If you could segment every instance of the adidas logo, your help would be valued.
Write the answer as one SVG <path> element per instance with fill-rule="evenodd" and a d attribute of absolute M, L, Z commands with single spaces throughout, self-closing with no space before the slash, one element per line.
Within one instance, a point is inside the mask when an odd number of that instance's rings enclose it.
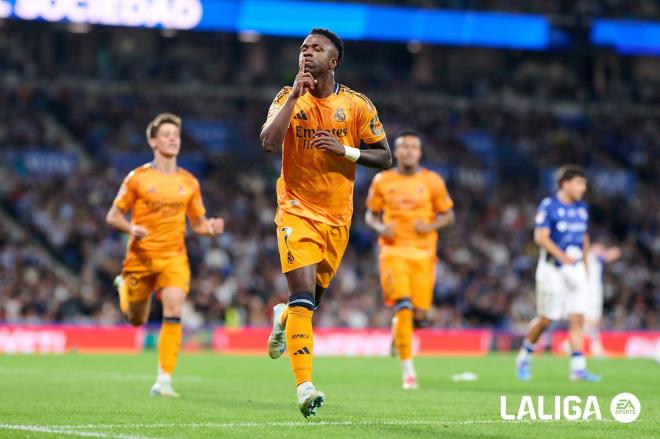
<path fill-rule="evenodd" d="M 303 348 L 295 352 L 293 355 L 299 355 L 310 354 L 310 352 L 307 347 L 303 347 Z"/>
<path fill-rule="evenodd" d="M 296 114 L 293 118 L 299 120 L 308 120 L 308 117 L 304 110 L 301 110 L 300 112 Z"/>

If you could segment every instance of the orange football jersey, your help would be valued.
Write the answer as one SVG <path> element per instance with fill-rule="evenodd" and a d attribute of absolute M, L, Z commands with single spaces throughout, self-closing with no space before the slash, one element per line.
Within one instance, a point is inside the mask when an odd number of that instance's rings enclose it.
<path fill-rule="evenodd" d="M 361 141 L 368 144 L 377 142 L 386 137 L 374 106 L 367 97 L 337 83 L 334 93 L 325 99 L 317 99 L 308 92 L 297 100 L 282 147 L 282 166 L 281 175 L 277 182 L 278 207 L 289 213 L 332 225 L 345 225 L 350 224 L 353 208 L 353 192 L 356 164 L 344 158 L 325 151 L 315 149 L 310 144 L 317 129 L 329 130 L 343 145 L 359 148 Z M 286 101 L 292 87 L 284 87 L 276 97 L 270 107 L 265 126 L 276 116 Z"/>
<path fill-rule="evenodd" d="M 131 211 L 131 223 L 145 227 L 148 231 L 148 235 L 141 239 L 130 239 L 128 243 L 128 252 L 143 258 L 166 258 L 185 253 L 186 214 L 190 218 L 198 218 L 206 214 L 198 180 L 186 170 L 179 168 L 175 174 L 167 174 L 155 169 L 149 163 L 133 170 L 125 178 L 113 204 L 124 212 Z"/>
<path fill-rule="evenodd" d="M 379 240 L 382 252 L 412 256 L 416 254 L 421 257 L 434 256 L 439 232 L 433 231 L 422 234 L 418 233 L 415 228 L 415 223 L 421 221 L 429 223 L 435 220 L 437 214 L 446 212 L 453 208 L 453 202 L 446 188 L 445 182 L 439 174 L 421 167 L 418 172 L 412 175 L 402 175 L 395 169 L 382 172 L 376 175 L 370 187 L 366 205 L 368 209 L 375 213 L 383 213 L 383 223 L 393 225 L 395 236 L 391 240 L 381 236 Z"/>

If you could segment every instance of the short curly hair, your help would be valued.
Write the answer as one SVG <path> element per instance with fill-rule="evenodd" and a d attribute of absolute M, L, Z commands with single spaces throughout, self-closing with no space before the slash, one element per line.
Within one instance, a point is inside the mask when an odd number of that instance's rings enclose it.
<path fill-rule="evenodd" d="M 310 35 L 316 34 L 317 35 L 321 35 L 329 39 L 336 49 L 338 53 L 337 61 L 337 67 L 341 63 L 344 53 L 344 44 L 341 38 L 336 34 L 328 29 L 324 28 L 315 28 L 310 31 Z"/>

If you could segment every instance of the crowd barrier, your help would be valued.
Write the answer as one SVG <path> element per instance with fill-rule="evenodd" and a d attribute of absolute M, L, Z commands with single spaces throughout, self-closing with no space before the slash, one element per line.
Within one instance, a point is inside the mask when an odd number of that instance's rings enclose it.
<path fill-rule="evenodd" d="M 0 324 L 0 353 L 39 354 L 58 354 L 68 352 L 93 353 L 137 353 L 156 346 L 158 327 L 136 328 L 128 325 L 108 326 L 66 325 L 26 325 Z M 489 329 L 425 329 L 414 331 L 413 350 L 417 356 L 481 356 L 493 351 L 510 352 L 518 347 L 523 336 Z M 390 356 L 392 338 L 390 330 L 383 328 L 360 329 L 342 328 L 316 328 L 314 334 L 314 352 L 320 356 Z M 233 328 L 216 327 L 184 332 L 183 349 L 187 351 L 206 351 L 211 350 L 220 354 L 264 355 L 269 328 Z M 600 336 L 607 356 L 635 358 L 653 358 L 660 350 L 660 331 L 605 331 Z M 539 350 L 547 350 L 558 355 L 566 354 L 566 331 L 556 330 L 547 338 L 548 344 L 540 344 Z M 590 354 L 590 343 L 587 338 L 585 346 L 586 353 Z"/>

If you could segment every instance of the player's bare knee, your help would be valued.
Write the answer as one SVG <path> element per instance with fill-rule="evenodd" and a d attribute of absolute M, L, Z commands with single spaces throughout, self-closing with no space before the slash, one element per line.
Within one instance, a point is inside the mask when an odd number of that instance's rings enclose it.
<path fill-rule="evenodd" d="M 182 289 L 173 287 L 169 287 L 161 290 L 161 296 L 163 311 L 163 315 L 169 317 L 179 317 L 181 316 L 183 304 L 186 296 L 184 291 Z"/>
<path fill-rule="evenodd" d="M 167 317 L 181 317 L 183 304 L 183 301 L 178 301 L 172 300 L 167 303 L 163 303 L 163 315 Z"/>
<path fill-rule="evenodd" d="M 569 316 L 569 321 L 571 324 L 573 326 L 581 328 L 584 324 L 584 316 L 581 314 L 573 314 Z"/>

